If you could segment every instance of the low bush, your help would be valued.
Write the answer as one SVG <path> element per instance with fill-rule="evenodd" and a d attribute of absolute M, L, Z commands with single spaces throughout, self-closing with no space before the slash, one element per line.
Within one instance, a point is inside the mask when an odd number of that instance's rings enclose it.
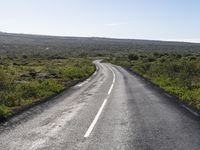
<path fill-rule="evenodd" d="M 23 56 L 23 58 L 5 58 L 2 60 L 0 60 L 0 116 L 6 116 L 11 114 L 13 109 L 21 107 L 25 105 L 29 105 L 34 102 L 39 100 L 42 98 L 49 96 L 62 90 L 66 86 L 75 80 L 79 80 L 88 76 L 94 71 L 94 67 L 90 59 L 76 58 L 61 59 L 49 58 L 34 58 Z"/>
<path fill-rule="evenodd" d="M 160 53 L 143 53 L 145 54 L 140 54 L 140 59 L 136 60 L 130 62 L 130 56 L 127 56 L 127 58 L 120 59 L 120 56 L 116 59 L 113 58 L 109 60 L 112 63 L 131 68 L 136 73 L 140 74 L 146 78 L 150 79 L 151 81 L 167 91 L 177 96 L 183 101 L 196 108 L 200 110 L 200 56 L 196 54 L 193 54 L 187 55 L 168 53 L 170 54 Z"/>

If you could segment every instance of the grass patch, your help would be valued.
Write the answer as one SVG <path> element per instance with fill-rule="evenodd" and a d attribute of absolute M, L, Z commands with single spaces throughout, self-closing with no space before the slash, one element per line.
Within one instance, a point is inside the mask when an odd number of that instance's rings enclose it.
<path fill-rule="evenodd" d="M 82 79 L 90 75 L 95 69 L 93 64 L 91 60 L 87 59 L 79 58 L 68 58 L 64 59 L 46 58 L 12 58 L 7 57 L 0 59 L 0 116 L 5 117 L 11 114 L 13 109 L 19 108 L 23 106 L 29 105 L 36 101 L 40 100 L 42 98 L 50 96 L 53 94 L 57 93 L 63 89 L 72 82 Z"/>
<path fill-rule="evenodd" d="M 163 53 L 139 53 L 137 54 L 131 54 L 127 56 L 119 57 L 114 57 L 106 60 L 114 64 L 115 64 L 130 68 L 133 71 L 152 81 L 154 83 L 158 85 L 166 91 L 175 95 L 181 100 L 186 103 L 187 103 L 191 106 L 196 108 L 200 111 L 200 57 L 199 53 L 189 54 Z"/>

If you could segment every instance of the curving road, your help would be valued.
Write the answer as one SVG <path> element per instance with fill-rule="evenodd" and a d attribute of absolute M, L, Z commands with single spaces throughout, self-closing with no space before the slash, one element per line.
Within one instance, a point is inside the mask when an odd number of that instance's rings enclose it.
<path fill-rule="evenodd" d="M 200 150 L 200 124 L 199 117 L 194 115 L 186 109 L 173 102 L 173 98 L 152 86 L 138 77 L 131 74 L 122 68 L 117 66 L 102 63 L 94 61 L 98 69 L 89 79 L 73 87 L 50 101 L 35 107 L 13 118 L 9 121 L 0 126 L 0 150 L 49 150 L 53 149 L 58 150 L 74 149 L 93 150 L 118 150 L 134 150 Z"/>

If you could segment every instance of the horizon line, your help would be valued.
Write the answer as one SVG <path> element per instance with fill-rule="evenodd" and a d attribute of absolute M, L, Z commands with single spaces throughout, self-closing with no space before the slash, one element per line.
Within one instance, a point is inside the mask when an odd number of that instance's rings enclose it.
<path fill-rule="evenodd" d="M 85 36 L 69 35 L 65 35 L 53 34 L 49 34 L 35 33 L 31 33 L 15 32 L 8 32 L 0 31 L 0 33 L 11 34 L 28 35 L 42 36 L 57 37 L 66 37 L 83 38 L 101 38 L 108 39 L 129 40 L 137 40 L 152 41 L 169 42 L 187 43 L 200 44 L 200 39 L 152 39 L 140 38 L 136 38 L 120 37 L 114 37 L 98 36 Z"/>

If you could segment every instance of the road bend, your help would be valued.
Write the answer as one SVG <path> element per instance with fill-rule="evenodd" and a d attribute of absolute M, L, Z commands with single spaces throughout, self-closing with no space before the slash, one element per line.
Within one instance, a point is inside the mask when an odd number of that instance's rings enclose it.
<path fill-rule="evenodd" d="M 76 85 L 47 102 L 30 109 L 0 125 L 0 150 L 64 150 L 68 149 L 99 150 L 150 150 L 200 150 L 200 124 L 199 117 L 195 115 L 177 103 L 173 102 L 173 98 L 169 95 L 157 89 L 137 76 L 130 73 L 121 67 L 109 64 L 102 63 L 95 61 L 97 71 L 88 79 L 83 82 Z"/>

